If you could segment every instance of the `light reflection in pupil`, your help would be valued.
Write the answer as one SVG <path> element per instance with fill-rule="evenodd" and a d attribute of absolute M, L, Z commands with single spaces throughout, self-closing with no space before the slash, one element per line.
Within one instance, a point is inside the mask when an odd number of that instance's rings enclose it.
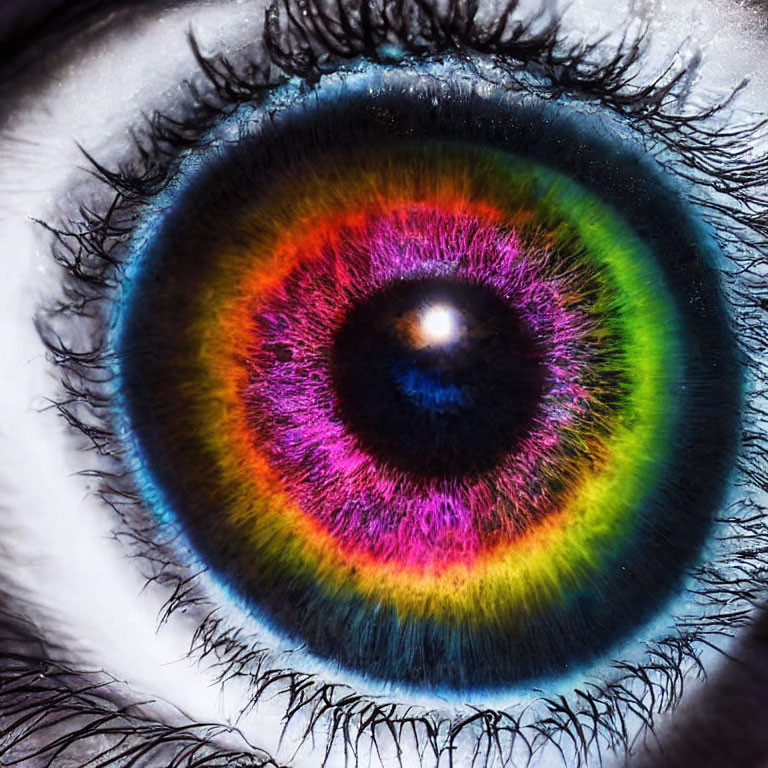
<path fill-rule="evenodd" d="M 456 309 L 448 305 L 436 303 L 426 308 L 421 314 L 414 338 L 415 345 L 424 346 L 450 345 L 458 340 L 462 333 L 462 320 Z"/>

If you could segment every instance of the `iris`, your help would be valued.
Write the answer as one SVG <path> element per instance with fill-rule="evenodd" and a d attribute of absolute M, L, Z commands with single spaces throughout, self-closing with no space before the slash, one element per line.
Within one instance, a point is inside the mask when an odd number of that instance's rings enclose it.
<path fill-rule="evenodd" d="M 587 142 L 576 126 L 490 99 L 431 100 L 428 93 L 370 90 L 288 113 L 212 155 L 172 187 L 156 220 L 135 243 L 135 268 L 114 322 L 123 414 L 136 438 L 147 498 L 181 521 L 196 549 L 235 593 L 277 630 L 337 665 L 372 677 L 435 689 L 506 687 L 537 676 L 553 676 L 612 647 L 663 603 L 701 551 L 732 465 L 740 402 L 739 375 L 717 281 L 696 223 L 672 194 L 625 149 Z"/>

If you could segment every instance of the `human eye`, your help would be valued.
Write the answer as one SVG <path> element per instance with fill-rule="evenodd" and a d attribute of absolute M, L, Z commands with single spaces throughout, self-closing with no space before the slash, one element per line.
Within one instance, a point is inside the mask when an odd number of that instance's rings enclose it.
<path fill-rule="evenodd" d="M 760 748 L 753 719 L 764 561 L 765 212 L 761 48 L 746 25 L 760 16 L 707 3 L 691 33 L 685 11 L 622 9 L 596 3 L 562 10 L 466 3 L 286 3 L 193 3 L 70 19 L 67 48 L 33 48 L 40 62 L 17 68 L 3 91 L 5 119 L 0 128 L 0 222 L 7 262 L 3 291 L 4 568 L 0 763 L 31 765 L 566 765 L 672 765 L 692 723 L 717 733 L 696 765 L 741 765 Z"/>

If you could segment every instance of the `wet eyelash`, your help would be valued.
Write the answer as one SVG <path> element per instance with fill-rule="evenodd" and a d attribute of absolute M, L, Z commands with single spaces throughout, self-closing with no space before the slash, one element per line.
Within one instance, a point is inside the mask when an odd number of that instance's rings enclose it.
<path fill-rule="evenodd" d="M 61 302 L 39 316 L 38 327 L 62 375 L 63 397 L 52 406 L 102 455 L 115 461 L 113 472 L 89 471 L 101 484 L 100 495 L 123 521 L 116 533 L 148 569 L 148 579 L 171 591 L 161 622 L 180 610 L 210 610 L 195 575 L 174 558 L 173 545 L 145 512 L 120 462 L 121 442 L 111 427 L 106 350 L 99 335 L 100 309 L 118 283 L 122 250 L 141 206 L 157 194 L 171 176 L 180 153 L 199 144 L 209 129 L 243 103 L 259 103 L 276 85 L 295 75 L 310 83 L 357 58 L 393 64 L 409 56 L 439 56 L 450 52 L 490 58 L 496 71 L 505 73 L 503 87 L 527 90 L 546 100 L 568 95 L 599 104 L 631 121 L 640 135 L 651 136 L 676 154 L 680 176 L 708 187 L 706 194 L 691 193 L 724 243 L 730 241 L 734 222 L 746 230 L 753 250 L 734 258 L 726 271 L 739 279 L 729 293 L 744 303 L 734 307 L 754 335 L 742 343 L 746 367 L 755 371 L 750 352 L 766 342 L 760 321 L 766 296 L 759 250 L 766 240 L 765 204 L 754 184 L 765 174 L 768 158 L 745 156 L 745 142 L 765 133 L 766 122 L 732 129 L 708 127 L 736 94 L 702 110 L 683 111 L 698 62 L 663 70 L 651 84 L 636 85 L 635 68 L 645 53 L 646 30 L 629 33 L 611 61 L 601 63 L 599 46 L 562 45 L 558 24 L 535 19 L 526 29 L 509 23 L 517 4 L 513 1 L 491 30 L 479 24 L 476 3 L 452 2 L 438 11 L 423 1 L 388 4 L 385 11 L 363 2 L 351 8 L 317 3 L 274 3 L 267 12 L 266 60 L 235 62 L 221 56 L 207 59 L 191 39 L 206 86 L 189 85 L 190 102 L 183 118 L 156 114 L 136 137 L 137 163 L 112 171 L 91 158 L 95 174 L 113 189 L 113 200 L 105 215 L 84 205 L 74 220 L 62 226 L 45 225 L 56 239 L 55 258 L 69 273 Z M 759 499 L 743 500 L 721 516 L 720 524 L 744 538 L 744 551 L 751 551 L 743 575 L 735 581 L 726 569 L 744 554 L 738 551 L 731 562 L 697 568 L 701 598 L 724 609 L 708 626 L 680 624 L 679 636 L 666 638 L 650 649 L 647 666 L 615 665 L 620 678 L 604 685 L 589 684 L 571 700 L 543 700 L 539 719 L 525 724 L 504 711 L 480 710 L 451 719 L 358 696 L 344 685 L 320 683 L 315 676 L 271 667 L 270 652 L 254 647 L 241 630 L 229 628 L 215 609 L 202 616 L 190 653 L 201 660 L 215 658 L 221 681 L 244 675 L 252 684 L 252 707 L 265 695 L 280 692 L 287 696 L 286 732 L 300 713 L 309 721 L 300 738 L 311 740 L 314 726 L 321 721 L 329 731 L 329 745 L 339 740 L 353 753 L 364 733 L 375 742 L 411 732 L 428 755 L 448 754 L 467 731 L 478 735 L 478 765 L 513 751 L 522 739 L 531 755 L 546 742 L 557 743 L 580 761 L 596 738 L 613 748 L 631 749 L 627 719 L 639 718 L 651 729 L 656 714 L 672 708 L 682 694 L 683 676 L 698 665 L 698 644 L 712 642 L 719 634 L 731 635 L 748 621 L 748 609 L 727 610 L 734 597 L 744 606 L 759 600 L 755 587 L 766 564 L 760 548 L 766 538 Z M 750 402 L 753 428 L 744 436 L 741 471 L 758 487 L 766 456 L 764 418 Z M 76 350 L 57 329 L 72 316 L 90 321 L 94 347 Z M 397 57 L 386 54 L 396 45 Z"/>

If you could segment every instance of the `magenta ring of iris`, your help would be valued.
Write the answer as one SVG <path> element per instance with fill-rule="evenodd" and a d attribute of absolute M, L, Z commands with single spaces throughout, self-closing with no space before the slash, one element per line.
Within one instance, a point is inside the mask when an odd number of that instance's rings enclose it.
<path fill-rule="evenodd" d="M 319 521 L 344 551 L 409 568 L 436 570 L 459 563 L 469 564 L 489 549 L 514 538 L 555 509 L 557 500 L 543 479 L 557 477 L 567 433 L 573 431 L 589 409 L 586 375 L 589 361 L 586 339 L 591 320 L 569 304 L 566 284 L 550 274 L 546 249 L 526 250 L 514 232 L 483 221 L 476 216 L 422 206 L 369 217 L 361 227 L 344 231 L 318 253 L 301 254 L 296 268 L 262 300 L 255 312 L 252 346 L 248 353 L 248 383 L 243 393 L 254 444 L 280 476 L 285 491 L 301 511 Z M 478 477 L 428 481 L 380 464 L 348 430 L 336 407 L 328 358 L 334 334 L 351 306 L 395 280 L 430 276 L 483 281 L 505 299 L 541 343 L 546 379 L 540 412 L 528 434 L 491 470 Z"/>

